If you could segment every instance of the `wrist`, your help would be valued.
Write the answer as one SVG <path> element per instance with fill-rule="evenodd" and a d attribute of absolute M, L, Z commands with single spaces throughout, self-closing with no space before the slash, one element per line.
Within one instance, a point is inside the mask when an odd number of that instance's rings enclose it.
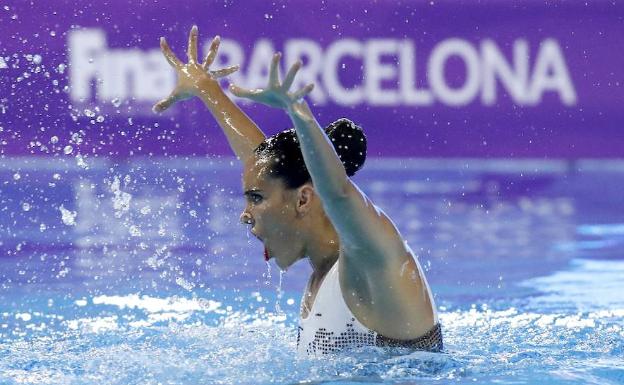
<path fill-rule="evenodd" d="M 197 96 L 201 98 L 207 105 L 213 105 L 217 103 L 219 98 L 226 95 L 225 94 L 218 82 L 214 80 L 209 78 L 205 78 L 197 82 L 196 87 Z"/>

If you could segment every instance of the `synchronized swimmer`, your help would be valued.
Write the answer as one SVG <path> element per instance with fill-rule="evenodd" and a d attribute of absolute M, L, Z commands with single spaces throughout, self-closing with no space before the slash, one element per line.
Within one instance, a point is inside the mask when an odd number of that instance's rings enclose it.
<path fill-rule="evenodd" d="M 230 90 L 234 95 L 286 111 L 295 127 L 267 137 L 259 128 L 221 89 L 218 79 L 235 72 L 238 66 L 215 70 L 209 69 L 216 56 L 220 40 L 215 36 L 204 62 L 199 62 L 197 56 L 198 29 L 194 26 L 190 32 L 187 52 L 188 64 L 179 60 L 162 37 L 160 43 L 164 56 L 177 72 L 177 85 L 169 96 L 154 106 L 156 112 L 163 111 L 178 101 L 197 96 L 203 101 L 225 134 L 231 148 L 244 165 L 243 186 L 246 205 L 240 219 L 265 246 L 265 259 L 273 258 L 282 270 L 302 259 L 308 259 L 313 269 L 302 299 L 298 336 L 298 352 L 311 354 L 335 352 L 345 348 L 365 346 L 396 346 L 440 352 L 443 346 L 441 329 L 430 289 L 419 262 L 391 220 L 349 178 L 363 166 L 366 156 L 366 139 L 361 128 L 344 117 L 321 129 L 304 98 L 313 88 L 313 83 L 293 92 L 289 91 L 302 62 L 294 63 L 281 82 L 279 71 L 280 54 L 275 54 L 270 66 L 268 87 L 261 89 L 247 90 L 231 85 Z"/>

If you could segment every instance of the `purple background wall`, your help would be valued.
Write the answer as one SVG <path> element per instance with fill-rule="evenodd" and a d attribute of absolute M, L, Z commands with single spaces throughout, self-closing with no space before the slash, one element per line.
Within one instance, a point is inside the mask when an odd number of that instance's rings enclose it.
<path fill-rule="evenodd" d="M 624 51 L 622 47 L 624 7 L 621 3 L 594 2 L 587 5 L 578 2 L 546 4 L 542 2 L 393 2 L 295 2 L 274 5 L 264 1 L 175 1 L 100 1 L 85 5 L 80 1 L 4 1 L 0 6 L 0 153 L 4 155 L 114 156 L 231 154 L 223 136 L 198 100 L 177 105 L 165 115 L 152 114 L 150 105 L 170 91 L 175 77 L 158 52 L 158 38 L 164 35 L 183 60 L 188 31 L 193 23 L 199 26 L 201 45 L 207 45 L 216 33 L 225 40 L 220 63 L 242 61 L 242 72 L 232 80 L 243 86 L 260 86 L 271 50 L 284 50 L 292 62 L 299 49 L 318 90 L 311 98 L 320 123 L 327 123 L 343 115 L 363 125 L 369 138 L 371 156 L 430 157 L 536 157 L 541 158 L 624 157 L 623 102 Z M 290 126 L 284 112 L 246 103 L 243 107 L 268 134 Z"/>

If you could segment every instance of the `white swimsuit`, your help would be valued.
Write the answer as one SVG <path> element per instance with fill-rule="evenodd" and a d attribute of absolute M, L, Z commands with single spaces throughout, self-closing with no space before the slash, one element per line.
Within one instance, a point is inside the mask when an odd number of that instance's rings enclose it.
<path fill-rule="evenodd" d="M 400 341 L 384 337 L 360 323 L 349 309 L 343 298 L 339 281 L 338 262 L 336 262 L 324 278 L 319 288 L 313 304 L 306 318 L 301 317 L 299 322 L 297 344 L 298 354 L 330 353 L 338 351 L 346 347 L 359 347 L 368 345 L 385 346 L 403 346 L 418 349 L 438 351 L 442 349 L 442 339 L 440 325 L 436 324 L 430 332 L 415 340 Z M 305 291 L 301 303 L 302 309 L 305 299 Z"/>

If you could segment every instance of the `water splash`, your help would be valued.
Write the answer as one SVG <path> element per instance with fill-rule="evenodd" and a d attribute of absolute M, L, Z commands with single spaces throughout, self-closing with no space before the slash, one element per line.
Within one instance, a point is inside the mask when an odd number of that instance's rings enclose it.
<path fill-rule="evenodd" d="M 263 273 L 263 277 L 265 278 L 264 284 L 267 286 L 270 286 L 271 282 L 271 265 L 269 261 L 265 261 L 267 269 L 266 273 Z"/>
<path fill-rule="evenodd" d="M 282 314 L 283 312 L 280 305 L 283 295 L 282 285 L 283 281 L 283 277 L 285 273 L 286 272 L 280 269 L 279 272 L 279 282 L 277 287 L 276 288 L 275 312 L 278 314 Z"/>
<path fill-rule="evenodd" d="M 77 215 L 77 211 L 71 211 L 67 209 L 62 205 L 59 208 L 59 209 L 61 213 L 61 217 L 62 221 L 65 225 L 72 226 L 76 225 L 75 219 Z"/>

